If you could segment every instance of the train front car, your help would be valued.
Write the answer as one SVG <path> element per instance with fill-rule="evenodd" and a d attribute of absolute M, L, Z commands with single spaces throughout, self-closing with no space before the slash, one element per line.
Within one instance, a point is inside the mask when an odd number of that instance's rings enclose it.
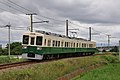
<path fill-rule="evenodd" d="M 43 44 L 42 45 L 43 41 L 43 36 L 44 38 L 43 34 L 32 32 L 28 32 L 23 35 L 22 49 L 22 58 L 27 59 L 31 59 L 42 60 L 43 58 L 42 46 Z"/>

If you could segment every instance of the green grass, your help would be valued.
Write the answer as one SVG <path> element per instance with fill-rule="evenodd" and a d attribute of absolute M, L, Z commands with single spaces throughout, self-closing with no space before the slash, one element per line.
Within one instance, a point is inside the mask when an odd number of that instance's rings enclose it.
<path fill-rule="evenodd" d="M 0 80 L 54 80 L 58 78 L 59 77 L 64 76 L 64 75 L 74 71 L 78 69 L 86 67 L 92 64 L 93 65 L 98 64 L 96 63 L 101 63 L 102 61 L 102 63 L 110 65 L 112 63 L 117 62 L 117 56 L 114 56 L 111 55 L 107 56 L 96 56 L 86 57 L 74 58 L 64 59 L 56 61 L 52 61 L 41 64 L 37 64 L 32 66 L 29 66 L 25 68 L 19 69 L 15 69 L 4 72 L 1 72 L 0 75 Z M 85 79 L 83 80 L 87 80 L 89 79 Z M 92 79 L 90 80 L 94 80 L 96 79 Z"/>
<path fill-rule="evenodd" d="M 105 66 L 91 71 L 87 73 L 85 73 L 76 77 L 77 78 L 71 79 L 74 80 L 120 80 L 120 63 L 115 63 L 117 64 L 112 63 L 114 64 L 110 64 Z"/>
<path fill-rule="evenodd" d="M 90 57 L 86 57 L 78 58 L 68 59 L 64 59 L 56 61 L 53 61 L 41 64 L 33 65 L 32 67 L 28 67 L 23 69 L 16 69 L 2 73 L 0 73 L 0 80 L 54 80 L 58 78 L 59 77 L 64 76 L 64 75 L 74 71 L 75 70 L 80 69 L 78 68 L 83 68 L 89 65 L 94 64 L 101 62 L 107 63 L 108 61 L 103 58 L 102 58 L 99 56 L 94 56 Z"/>
<path fill-rule="evenodd" d="M 118 60 L 118 56 L 114 55 L 116 56 L 107 55 L 105 56 L 101 56 L 101 58 L 105 59 L 107 61 L 107 65 L 99 68 L 86 73 L 80 75 L 72 79 L 73 80 L 119 80 L 120 78 L 119 74 L 120 76 L 120 71 L 119 67 L 120 69 L 120 64 Z"/>
<path fill-rule="evenodd" d="M 18 62 L 25 61 L 23 59 L 19 59 L 15 58 L 12 56 L 10 58 L 7 56 L 0 56 L 0 64 L 4 64 L 9 63 Z"/>

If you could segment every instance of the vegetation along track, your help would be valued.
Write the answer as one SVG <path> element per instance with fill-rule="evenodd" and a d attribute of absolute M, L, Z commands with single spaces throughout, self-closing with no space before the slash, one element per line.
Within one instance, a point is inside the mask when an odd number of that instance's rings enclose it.
<path fill-rule="evenodd" d="M 41 63 L 52 61 L 57 60 L 61 60 L 59 59 L 52 59 L 48 60 L 44 60 L 38 61 L 40 60 L 36 61 L 34 60 L 32 61 L 30 60 L 22 62 L 11 63 L 5 64 L 1 64 L 0 66 L 0 70 L 14 67 L 22 66 L 30 64 Z M 95 54 L 95 56 L 97 56 L 106 55 L 106 54 Z M 84 56 L 82 57 L 86 57 L 88 56 Z M 74 57 L 70 57 L 68 58 L 72 58 Z M 63 57 L 62 59 L 64 59 Z M 107 54 L 107 55 L 108 55 L 109 54 Z"/>

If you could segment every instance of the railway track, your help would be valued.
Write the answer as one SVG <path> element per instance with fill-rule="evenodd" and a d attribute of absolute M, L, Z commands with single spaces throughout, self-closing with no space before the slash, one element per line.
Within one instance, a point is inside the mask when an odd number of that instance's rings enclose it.
<path fill-rule="evenodd" d="M 37 61 L 25 61 L 23 62 L 18 62 L 14 63 L 2 64 L 0 66 L 0 70 L 9 68 L 21 66 L 31 64 L 40 63 Z"/>
<path fill-rule="evenodd" d="M 58 59 L 53 59 L 49 60 L 45 60 L 37 61 L 33 60 L 35 61 L 28 60 L 30 61 L 18 62 L 14 63 L 2 64 L 0 66 L 0 70 L 14 67 L 22 66 L 26 65 L 39 63 L 43 63 L 56 60 L 60 60 Z"/>

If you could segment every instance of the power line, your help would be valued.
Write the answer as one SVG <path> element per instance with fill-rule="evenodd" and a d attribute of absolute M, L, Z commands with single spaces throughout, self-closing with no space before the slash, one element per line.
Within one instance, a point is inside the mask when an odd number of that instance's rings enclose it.
<path fill-rule="evenodd" d="M 81 27 L 86 29 L 90 29 L 89 28 L 82 26 L 81 26 L 70 21 L 68 22 L 72 24 L 73 24 L 73 25 Z"/>
<path fill-rule="evenodd" d="M 18 9 L 14 7 L 10 6 L 10 5 L 0 1 L 0 3 L 5 5 L 11 8 L 24 14 L 27 14 L 25 12 Z M 36 19 L 41 20 L 43 20 L 37 17 L 35 17 Z"/>
<path fill-rule="evenodd" d="M 10 5 L 0 1 L 0 3 L 5 5 L 13 9 L 23 13 L 26 14 L 26 13 L 20 10 L 18 10 L 18 9 L 11 6 Z"/>
<path fill-rule="evenodd" d="M 34 12 L 30 10 L 20 5 L 19 5 L 12 1 L 8 0 L 9 2 L 25 10 L 29 12 L 33 12 L 32 13 Z M 65 21 L 60 20 L 49 17 L 41 15 L 40 16 L 42 17 L 56 21 L 65 22 Z M 37 19 L 39 19 L 38 17 Z M 39 16 L 39 15 L 38 14 L 38 16 Z"/>
<path fill-rule="evenodd" d="M 9 0 L 8 0 L 9 2 L 23 9 L 29 11 L 27 12 L 32 12 L 32 11 L 25 8 Z"/>
<path fill-rule="evenodd" d="M 0 3 L 5 5 L 8 6 L 8 7 L 20 12 L 25 14 L 26 13 L 18 9 L 11 6 L 10 5 L 0 1 Z M 5 10 L 7 9 L 0 8 L 1 10 L 9 12 L 10 11 Z M 21 17 L 20 15 L 13 13 L 14 14 Z M 25 19 L 27 18 L 25 17 L 21 16 Z M 11 11 L 11 13 L 12 13 L 12 12 Z"/>

